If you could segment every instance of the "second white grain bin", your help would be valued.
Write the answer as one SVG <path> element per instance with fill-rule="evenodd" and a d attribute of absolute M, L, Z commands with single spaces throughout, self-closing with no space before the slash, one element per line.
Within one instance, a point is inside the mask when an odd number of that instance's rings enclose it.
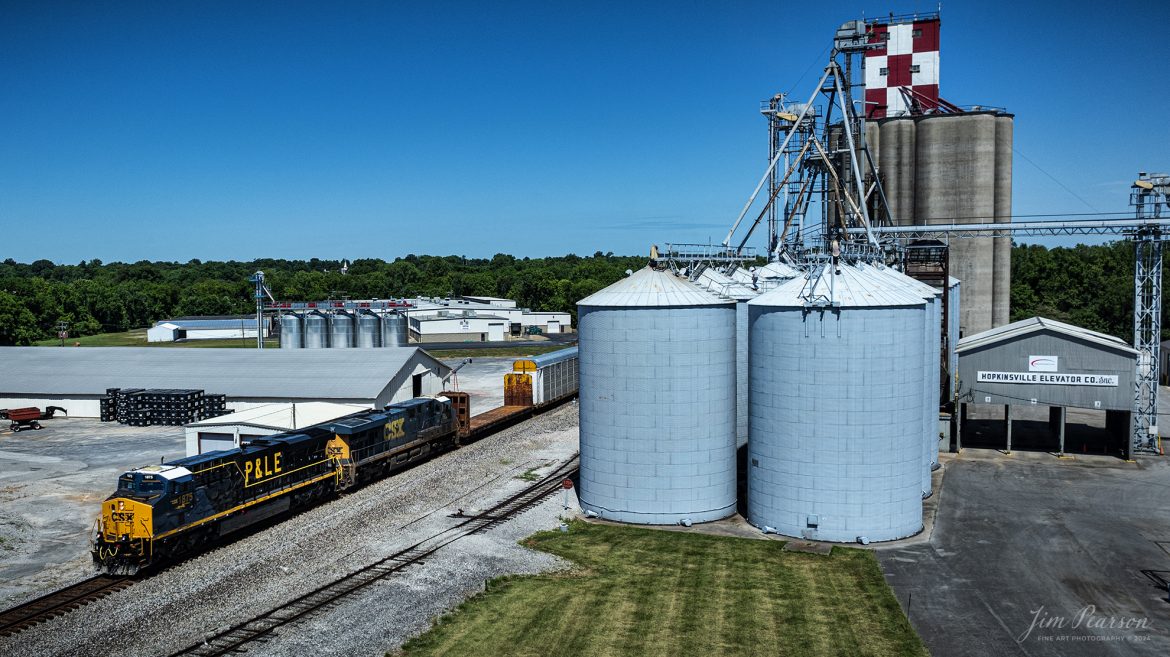
<path fill-rule="evenodd" d="M 718 298 L 672 273 L 645 268 L 578 302 L 579 314 L 580 435 L 580 503 L 586 513 L 617 521 L 647 524 L 666 524 L 712 521 L 732 515 L 736 507 L 735 303 L 731 300 Z"/>
<path fill-rule="evenodd" d="M 748 521 L 765 531 L 824 541 L 891 540 L 909 536 L 922 530 L 922 499 L 925 300 L 921 296 L 889 285 L 875 272 L 825 264 L 749 302 L 750 436 L 748 444 Z"/>

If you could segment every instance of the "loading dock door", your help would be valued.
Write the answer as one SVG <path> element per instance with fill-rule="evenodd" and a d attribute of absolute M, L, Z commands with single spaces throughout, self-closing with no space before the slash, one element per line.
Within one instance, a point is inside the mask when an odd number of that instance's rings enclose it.
<path fill-rule="evenodd" d="M 230 433 L 204 432 L 199 432 L 198 437 L 200 454 L 206 453 L 211 451 L 232 449 L 236 447 L 234 434 Z"/>
<path fill-rule="evenodd" d="M 423 386 L 423 374 L 416 374 L 412 376 L 412 397 L 417 398 L 422 396 Z"/>

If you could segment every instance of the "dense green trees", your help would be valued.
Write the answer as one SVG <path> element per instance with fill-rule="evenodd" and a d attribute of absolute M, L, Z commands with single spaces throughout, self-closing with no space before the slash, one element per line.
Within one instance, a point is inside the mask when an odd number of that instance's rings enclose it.
<path fill-rule="evenodd" d="M 105 263 L 95 260 L 60 266 L 43 259 L 24 265 L 10 259 L 0 263 L 0 344 L 24 344 L 55 336 L 58 321 L 70 322 L 70 335 L 116 332 L 147 326 L 160 319 L 188 315 L 249 314 L 254 308 L 248 277 L 256 270 L 264 270 L 270 287 L 278 299 L 302 301 L 335 298 L 387 298 L 419 296 L 475 295 L 508 297 L 533 310 L 575 310 L 576 301 L 622 277 L 625 270 L 643 267 L 646 259 L 597 253 L 590 257 L 568 256 L 531 259 L 498 254 L 490 259 L 408 255 L 388 262 L 372 258 L 352 261 L 346 274 L 341 274 L 342 261 L 263 259 L 251 262 L 167 262 Z M 1012 320 L 1041 315 L 1130 339 L 1132 335 L 1133 251 L 1130 242 L 1116 242 L 1105 245 L 1050 249 L 1030 244 L 1013 247 Z"/>
<path fill-rule="evenodd" d="M 1050 249 L 1037 245 L 1014 245 L 1012 254 L 1011 317 L 1013 321 L 1034 316 L 1047 317 L 1113 335 L 1129 341 L 1133 333 L 1133 312 L 1134 262 L 1133 243 L 1126 241 L 1117 241 L 1105 245 Z"/>
<path fill-rule="evenodd" d="M 350 263 L 347 274 L 341 274 L 342 261 L 296 261 L 265 259 L 249 262 L 146 262 L 105 264 L 98 260 L 83 261 L 75 265 L 57 265 L 45 259 L 25 264 L 9 259 L 0 264 L 0 345 L 25 344 L 55 336 L 58 322 L 69 322 L 71 336 L 121 331 L 148 326 L 160 319 L 190 315 L 248 314 L 255 308 L 248 277 L 257 270 L 264 270 L 269 287 L 278 299 L 298 301 L 338 298 L 383 298 L 460 295 L 498 296 L 516 299 L 521 306 L 539 310 L 575 310 L 575 301 L 619 279 L 627 269 L 645 266 L 645 259 L 597 253 L 590 257 L 570 256 L 532 259 L 499 254 L 490 259 L 408 255 L 390 262 L 366 258 Z"/>

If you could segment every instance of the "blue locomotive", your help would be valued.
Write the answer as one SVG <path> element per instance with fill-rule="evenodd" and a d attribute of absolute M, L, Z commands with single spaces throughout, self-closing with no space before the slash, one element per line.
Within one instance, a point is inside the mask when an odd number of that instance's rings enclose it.
<path fill-rule="evenodd" d="M 236 531 L 287 512 L 307 508 L 350 487 L 384 477 L 400 467 L 456 445 L 459 430 L 451 401 L 445 397 L 412 399 L 377 410 L 365 411 L 306 429 L 253 440 L 236 449 L 217 451 L 128 471 L 119 477 L 117 491 L 103 502 L 91 551 L 95 565 L 108 572 L 131 574 L 143 568 L 189 554 Z"/>

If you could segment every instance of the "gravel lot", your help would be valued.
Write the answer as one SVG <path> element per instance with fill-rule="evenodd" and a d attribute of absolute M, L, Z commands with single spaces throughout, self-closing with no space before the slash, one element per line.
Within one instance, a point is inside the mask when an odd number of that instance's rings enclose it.
<path fill-rule="evenodd" d="M 570 404 L 304 513 L 274 527 L 185 562 L 121 592 L 13 637 L 0 638 L 0 654 L 57 655 L 160 655 L 182 649 L 205 636 L 304 593 L 458 522 L 445 516 L 459 508 L 469 511 L 486 507 L 528 484 L 516 477 L 535 467 L 539 473 L 570 457 L 578 447 L 577 403 Z M 535 572 L 560 566 L 554 558 L 518 547 L 516 540 L 538 529 L 552 527 L 561 511 L 559 495 L 537 508 L 485 534 L 457 541 L 426 563 L 310 619 L 286 629 L 273 640 L 250 650 L 250 654 L 381 654 L 428 627 L 429 620 L 480 589 L 487 578 L 511 572 Z"/>

